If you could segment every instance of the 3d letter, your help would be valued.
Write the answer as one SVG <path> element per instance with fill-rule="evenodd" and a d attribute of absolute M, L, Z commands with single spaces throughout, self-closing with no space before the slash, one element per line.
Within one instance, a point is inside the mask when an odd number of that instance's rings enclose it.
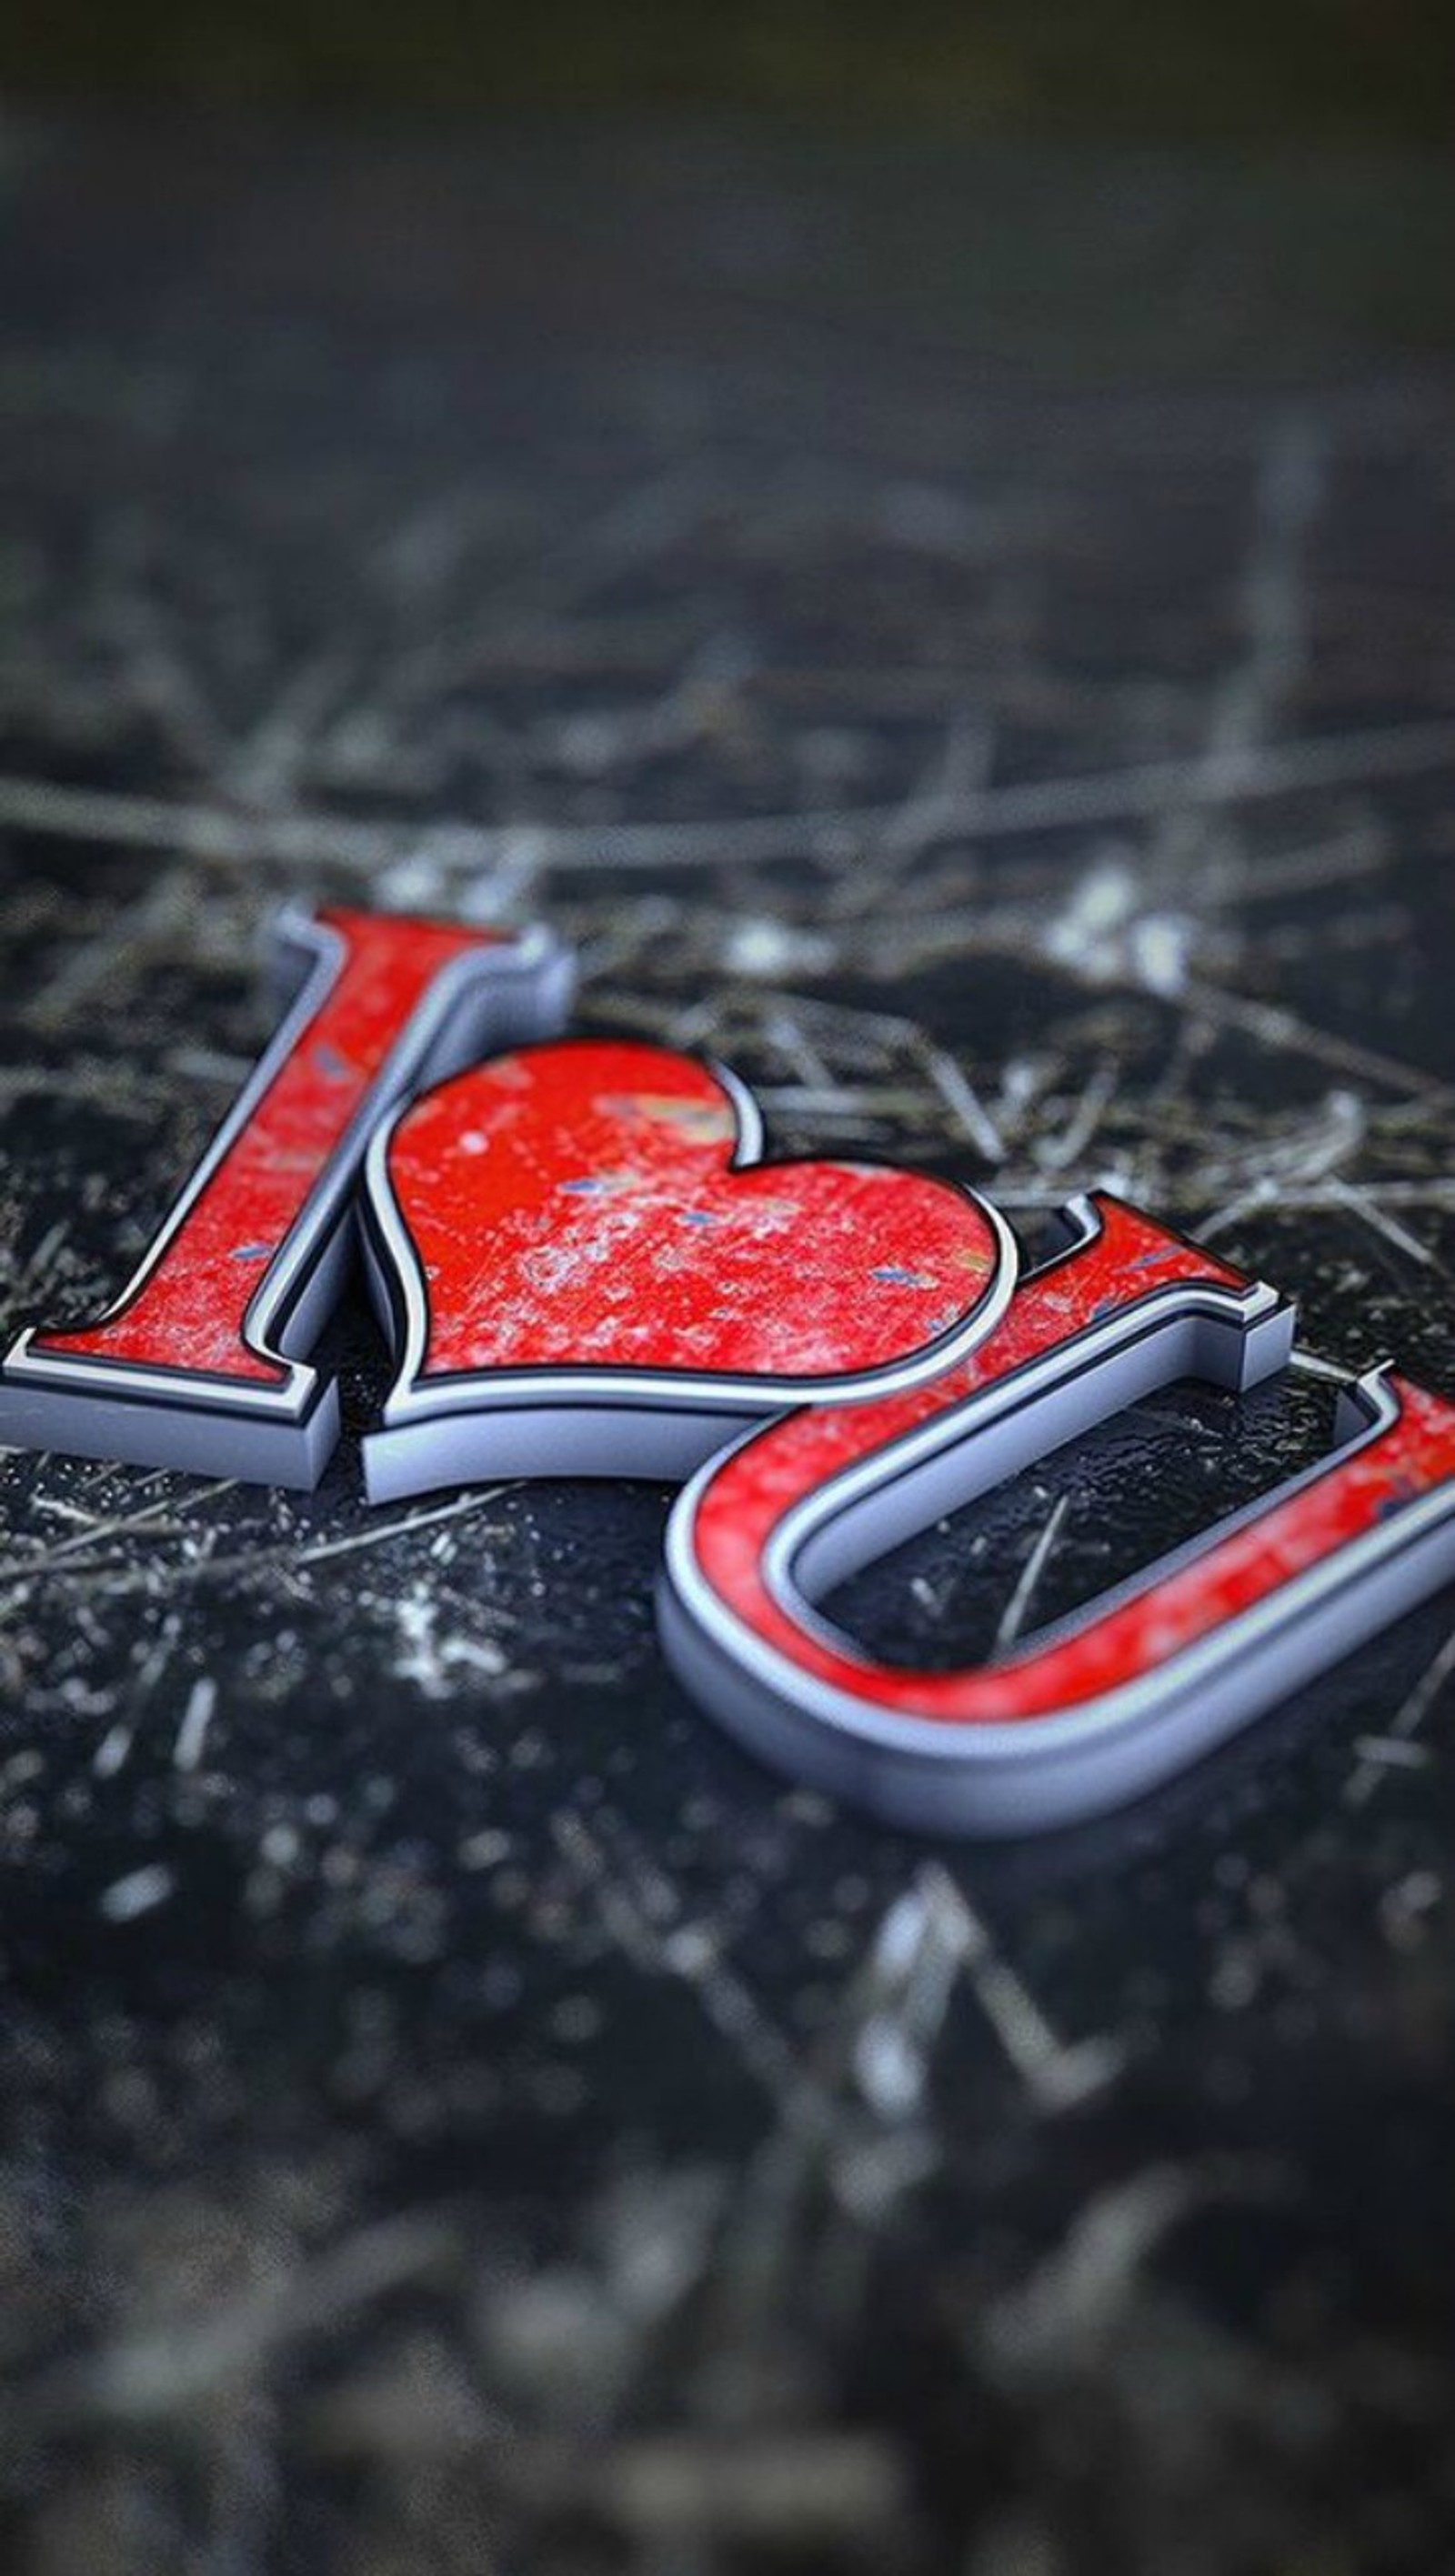
<path fill-rule="evenodd" d="M 895 1391 L 954 1364 L 992 1329 L 1014 1287 L 1016 1248 L 1003 1221 L 968 1191 L 921 1175 L 858 1162 L 759 1162 L 758 1114 L 749 1094 L 723 1071 L 647 1043 L 581 1040 L 525 1050 L 473 1068 L 418 1100 L 373 1141 L 367 1167 L 366 1245 L 377 1297 L 401 1365 L 380 1429 L 364 1445 L 372 1501 L 496 1474 L 686 1475 L 746 1424 L 811 1399 L 831 1405 Z"/>
<path fill-rule="evenodd" d="M 895 1822 L 937 1831 L 1012 1833 L 1101 1812 L 1153 1784 L 1335 1662 L 1455 1573 L 1455 1406 L 1381 1371 L 1349 1388 L 1338 1433 L 1349 1446 L 1072 1619 L 976 1670 L 925 1674 L 878 1664 L 810 1606 L 858 1566 L 1168 1379 L 1192 1373 L 1245 1389 L 1283 1363 L 1292 1339 L 1290 1308 L 1110 1197 L 1077 1204 L 1080 1243 L 1024 1279 L 1004 1320 L 967 1363 L 907 1395 L 833 1414 L 815 1406 L 761 1431 L 700 1474 L 673 1511 L 659 1611 L 665 1646 L 693 1693 L 758 1752 Z"/>
<path fill-rule="evenodd" d="M 23 1332 L 0 1370 L 0 1442 L 305 1486 L 314 1484 L 338 1436 L 338 1393 L 306 1361 L 337 1296 L 352 1248 L 352 1189 L 374 1125 L 414 1088 L 468 1061 L 479 1049 L 557 1028 L 570 1002 L 570 960 L 543 932 L 516 937 L 421 921 L 329 909 L 315 916 L 287 913 L 277 927 L 282 960 L 305 980 L 288 1017 L 124 1294 L 94 1326 Z"/>

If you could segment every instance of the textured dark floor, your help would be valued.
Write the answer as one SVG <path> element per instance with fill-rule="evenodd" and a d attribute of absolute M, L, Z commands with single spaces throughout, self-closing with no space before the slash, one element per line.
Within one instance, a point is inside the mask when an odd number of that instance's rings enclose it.
<path fill-rule="evenodd" d="M 1389 1354 L 1454 1393 L 1454 393 L 1449 191 L 1433 172 L 812 152 L 701 137 L 333 144 L 19 128 L 1 135 L 0 589 L 4 1319 L 83 1314 L 122 1279 L 267 1034 L 253 948 L 283 893 L 556 921 L 584 950 L 587 1022 L 713 1047 L 758 1084 L 777 1146 L 888 1151 L 988 1185 L 1032 1240 L 1062 1194 L 1108 1178 L 1300 1296 L 1308 1348 L 1341 1365 Z M 1455 2565 L 1453 1614 L 1446 1598 L 1181 1783 L 1108 1825 L 1018 1848 L 938 1851 L 841 1816 L 740 1758 L 664 1675 L 649 1600 L 666 1497 L 646 1488 L 510 1487 L 372 1515 L 359 1503 L 356 1437 L 384 1375 L 362 1312 L 341 1331 L 351 1435 L 316 1497 L 5 1455 L 0 1553 L 0 2565 L 37 2576 L 838 2576 L 1328 2576 Z M 1308 1370 L 1251 1401 L 1174 1392 L 926 1539 L 840 1606 L 884 1645 L 945 1661 L 1068 1606 L 1318 1450 L 1330 1382 Z"/>

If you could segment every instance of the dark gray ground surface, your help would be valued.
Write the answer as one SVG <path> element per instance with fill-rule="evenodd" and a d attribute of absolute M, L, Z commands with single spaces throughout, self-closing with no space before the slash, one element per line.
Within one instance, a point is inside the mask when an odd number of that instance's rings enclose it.
<path fill-rule="evenodd" d="M 173 131 L 121 140 L 22 130 L 6 140 L 1 475 L 5 1322 L 87 1313 L 124 1276 L 267 1033 L 252 949 L 283 893 L 555 919 L 585 951 L 588 1024 L 714 1046 L 758 1084 L 777 1147 L 888 1151 L 990 1186 L 1032 1241 L 1061 1194 L 1108 1179 L 1300 1296 L 1310 1345 L 1344 1363 L 1388 1354 L 1455 1393 L 1451 773 L 1455 766 L 1450 196 L 1431 174 L 825 154 L 708 140 L 285 147 Z M 840 1816 L 741 1759 L 664 1675 L 649 1602 L 666 1497 L 650 1489 L 508 1488 L 372 1515 L 359 1504 L 356 1439 L 384 1373 L 362 1312 L 340 1332 L 351 1437 L 315 1498 L 14 1455 L 1 1459 L 0 2564 L 48 2576 L 506 2576 L 868 2570 L 875 2576 L 1195 2576 L 1455 2565 L 1450 1599 L 1123 1820 L 1026 1848 L 933 1850 Z M 1314 1453 L 1329 1431 L 1328 1385 L 1305 1376 L 1242 1405 L 1203 1390 L 1146 1407 L 860 1583 L 844 1615 L 894 1649 L 949 1660 L 1063 1609 Z"/>

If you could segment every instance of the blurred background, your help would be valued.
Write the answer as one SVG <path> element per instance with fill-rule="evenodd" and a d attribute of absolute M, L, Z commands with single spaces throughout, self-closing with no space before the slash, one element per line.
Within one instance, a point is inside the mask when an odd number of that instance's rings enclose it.
<path fill-rule="evenodd" d="M 1019 0 L 645 0 L 615 6 L 564 0 L 509 11 L 490 0 L 290 0 L 145 0 L 97 11 L 68 0 L 11 0 L 0 29 L 0 79 L 33 94 L 167 98 L 181 104 L 399 113 L 510 109 L 705 110 L 937 132 L 1441 142 L 1455 118 L 1455 25 L 1439 0 Z"/>

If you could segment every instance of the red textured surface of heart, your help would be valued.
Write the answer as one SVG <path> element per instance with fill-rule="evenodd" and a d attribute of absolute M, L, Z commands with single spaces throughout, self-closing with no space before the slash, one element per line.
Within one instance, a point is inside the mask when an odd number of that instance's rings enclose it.
<path fill-rule="evenodd" d="M 426 1095 L 399 1122 L 387 1160 L 392 1189 L 424 1274 L 429 1314 L 423 1378 L 497 1369 L 593 1368 L 821 1379 L 884 1368 L 925 1351 L 986 1303 L 997 1282 L 1000 1245 L 979 1204 L 946 1183 L 865 1163 L 814 1161 L 732 1168 L 739 1128 L 733 1098 L 705 1064 L 637 1043 L 579 1041 L 524 1050 L 470 1070 Z"/>

